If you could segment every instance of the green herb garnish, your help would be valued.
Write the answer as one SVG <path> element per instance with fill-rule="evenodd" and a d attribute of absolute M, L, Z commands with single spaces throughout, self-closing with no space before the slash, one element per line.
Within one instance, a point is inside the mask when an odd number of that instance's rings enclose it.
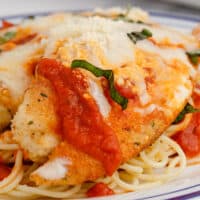
<path fill-rule="evenodd" d="M 145 23 L 139 20 L 135 21 L 135 20 L 129 18 L 127 15 L 123 14 L 119 14 L 116 18 L 114 18 L 115 21 L 119 21 L 120 20 L 125 22 L 132 23 L 144 24 Z"/>
<path fill-rule="evenodd" d="M 109 85 L 110 95 L 113 100 L 120 105 L 121 105 L 122 109 L 126 109 L 128 103 L 128 99 L 119 94 L 114 85 L 114 74 L 112 70 L 104 70 L 97 67 L 91 64 L 84 60 L 73 60 L 71 66 L 71 68 L 82 68 L 87 70 L 94 74 L 97 77 L 101 77 L 101 76 L 105 77 L 108 81 Z"/>
<path fill-rule="evenodd" d="M 7 32 L 2 36 L 0 36 L 0 45 L 5 43 L 12 39 L 16 36 L 16 32 Z"/>
<path fill-rule="evenodd" d="M 139 146 L 140 144 L 140 142 L 134 142 L 134 145 Z"/>
<path fill-rule="evenodd" d="M 46 98 L 49 97 L 45 94 L 44 93 L 40 93 L 41 96 Z"/>
<path fill-rule="evenodd" d="M 153 120 L 151 123 L 151 127 L 154 128 L 155 124 L 155 122 Z"/>
<path fill-rule="evenodd" d="M 198 64 L 198 60 L 200 56 L 200 49 L 192 51 L 189 52 L 186 52 L 186 53 L 188 56 L 190 60 L 193 64 Z"/>
<path fill-rule="evenodd" d="M 28 124 L 29 125 L 33 124 L 34 122 L 33 121 L 29 121 Z"/>
<path fill-rule="evenodd" d="M 146 39 L 147 38 L 152 37 L 152 33 L 147 29 L 144 29 L 140 32 L 135 32 L 127 33 L 127 35 L 131 41 L 135 44 L 137 43 L 137 41 Z"/>
<path fill-rule="evenodd" d="M 184 108 L 179 114 L 173 123 L 173 124 L 177 124 L 178 123 L 182 120 L 183 120 L 183 119 L 187 113 L 189 113 L 200 112 L 200 109 L 198 109 L 194 108 L 191 104 L 187 103 Z"/>

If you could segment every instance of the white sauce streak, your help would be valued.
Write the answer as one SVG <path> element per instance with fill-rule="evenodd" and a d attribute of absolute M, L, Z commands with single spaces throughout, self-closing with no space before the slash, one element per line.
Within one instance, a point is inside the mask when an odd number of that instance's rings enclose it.
<path fill-rule="evenodd" d="M 40 176 L 45 179 L 50 180 L 52 180 L 61 179 L 65 177 L 68 171 L 67 165 L 70 165 L 71 163 L 71 161 L 67 159 L 61 158 L 57 158 L 53 160 L 46 163 L 37 169 L 33 174 L 36 174 Z"/>
<path fill-rule="evenodd" d="M 103 117 L 108 117 L 109 113 L 111 109 L 111 107 L 109 103 L 104 95 L 101 87 L 94 81 L 90 79 L 89 82 L 89 87 L 90 85 L 89 89 L 90 93 L 95 100 Z"/>

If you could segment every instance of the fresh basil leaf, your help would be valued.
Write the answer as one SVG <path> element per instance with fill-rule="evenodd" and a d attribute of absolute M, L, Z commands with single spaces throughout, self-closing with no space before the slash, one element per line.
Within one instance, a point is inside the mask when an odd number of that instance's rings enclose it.
<path fill-rule="evenodd" d="M 147 38 L 152 37 L 152 33 L 147 29 L 144 29 L 140 32 L 135 32 L 127 33 L 127 35 L 131 41 L 135 44 L 137 43 L 137 41 L 146 39 Z"/>
<path fill-rule="evenodd" d="M 127 17 L 128 16 L 124 14 L 120 14 L 115 18 L 113 19 L 116 21 L 120 21 L 120 20 L 125 22 L 132 23 L 145 24 L 145 23 L 139 20 L 136 21 Z"/>
<path fill-rule="evenodd" d="M 28 125 L 31 125 L 35 122 L 31 121 L 30 121 L 29 120 Z"/>
<path fill-rule="evenodd" d="M 173 123 L 173 124 L 177 124 L 178 123 L 182 120 L 183 120 L 183 119 L 187 113 L 189 113 L 200 112 L 200 109 L 198 109 L 194 108 L 191 104 L 187 103 L 184 108 L 179 114 Z"/>
<path fill-rule="evenodd" d="M 7 41 L 15 37 L 16 36 L 16 32 L 6 32 L 4 35 L 4 37 Z"/>
<path fill-rule="evenodd" d="M 16 36 L 16 32 L 7 32 L 2 36 L 0 36 L 0 44 L 3 44 L 14 38 Z"/>
<path fill-rule="evenodd" d="M 193 64 L 198 64 L 198 62 L 200 55 L 200 49 L 192 51 L 189 52 L 186 52 L 186 53 L 188 56 L 190 60 Z"/>
<path fill-rule="evenodd" d="M 84 60 L 73 60 L 71 66 L 71 68 L 82 68 L 87 70 L 94 74 L 96 77 L 100 77 L 102 76 L 106 78 L 108 80 L 110 93 L 111 98 L 123 108 L 121 109 L 126 109 L 128 103 L 128 99 L 119 94 L 114 85 L 114 74 L 112 70 L 104 70 L 99 68 Z"/>

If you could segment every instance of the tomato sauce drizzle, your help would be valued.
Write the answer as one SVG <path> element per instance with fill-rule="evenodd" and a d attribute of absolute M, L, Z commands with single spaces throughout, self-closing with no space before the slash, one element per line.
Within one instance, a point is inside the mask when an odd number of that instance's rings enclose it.
<path fill-rule="evenodd" d="M 9 175 L 11 171 L 11 169 L 3 164 L 0 164 L 0 181 L 1 181 Z"/>
<path fill-rule="evenodd" d="M 113 190 L 109 188 L 106 184 L 102 183 L 98 183 L 96 184 L 91 188 L 87 191 L 86 195 L 89 197 L 94 197 L 103 196 L 112 195 L 114 194 Z"/>
<path fill-rule="evenodd" d="M 118 140 L 115 134 L 109 126 L 105 123 L 96 103 L 88 92 L 88 84 L 80 70 L 68 68 L 65 67 L 60 63 L 53 59 L 44 58 L 39 62 L 37 71 L 39 75 L 41 75 L 50 81 L 57 97 L 57 102 L 55 106 L 57 111 L 58 116 L 60 119 L 60 131 L 64 140 L 65 139 L 76 148 L 98 160 L 102 163 L 108 176 L 112 174 L 117 169 L 121 162 L 122 158 L 121 152 Z"/>

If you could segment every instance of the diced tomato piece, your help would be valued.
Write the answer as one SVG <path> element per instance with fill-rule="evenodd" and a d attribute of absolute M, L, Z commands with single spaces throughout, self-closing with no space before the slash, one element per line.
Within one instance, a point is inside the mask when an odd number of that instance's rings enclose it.
<path fill-rule="evenodd" d="M 179 132 L 173 137 L 175 140 L 181 147 L 184 151 L 188 157 L 193 157 L 199 154 L 200 152 L 200 115 L 199 113 L 195 113 L 192 118 L 188 126 L 185 130 Z"/>
<path fill-rule="evenodd" d="M 116 85 L 116 87 L 119 93 L 123 96 L 129 99 L 135 99 L 139 96 L 136 95 L 138 94 L 133 92 L 131 87 L 128 87 Z"/>
<path fill-rule="evenodd" d="M 96 184 L 91 188 L 87 191 L 87 196 L 90 197 L 94 197 L 103 196 L 112 195 L 114 194 L 113 190 L 109 188 L 106 184 L 102 183 L 98 183 Z"/>
<path fill-rule="evenodd" d="M 8 28 L 14 26 L 14 24 L 5 20 L 2 20 L 2 29 Z"/>

